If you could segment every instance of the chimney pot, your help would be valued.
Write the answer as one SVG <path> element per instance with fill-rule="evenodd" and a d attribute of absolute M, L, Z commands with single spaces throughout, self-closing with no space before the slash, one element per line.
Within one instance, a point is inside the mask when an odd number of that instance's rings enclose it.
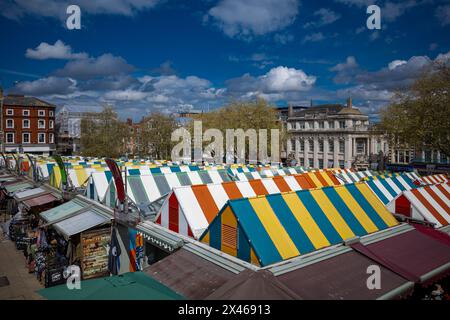
<path fill-rule="evenodd" d="M 290 105 L 288 107 L 288 117 L 293 117 L 293 107 L 294 106 Z"/>
<path fill-rule="evenodd" d="M 347 100 L 347 108 L 352 108 L 352 99 L 350 96 Z"/>

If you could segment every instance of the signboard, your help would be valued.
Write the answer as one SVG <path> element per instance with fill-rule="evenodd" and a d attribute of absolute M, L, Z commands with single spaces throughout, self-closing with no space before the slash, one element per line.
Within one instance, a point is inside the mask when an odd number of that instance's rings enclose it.
<path fill-rule="evenodd" d="M 102 229 L 84 232 L 81 235 L 82 257 L 81 270 L 82 268 L 82 278 L 87 279 L 97 277 L 105 276 L 109 275 L 108 264 L 108 250 L 110 242 L 111 229 L 109 228 Z"/>

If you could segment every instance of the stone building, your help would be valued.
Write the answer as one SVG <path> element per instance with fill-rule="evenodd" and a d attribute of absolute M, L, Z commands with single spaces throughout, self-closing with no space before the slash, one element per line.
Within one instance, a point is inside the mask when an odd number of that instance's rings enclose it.
<path fill-rule="evenodd" d="M 287 129 L 289 136 L 287 143 L 287 153 L 293 155 L 299 165 L 307 167 L 324 168 L 347 168 L 356 167 L 360 169 L 369 168 L 369 156 L 382 152 L 385 156 L 390 153 L 387 141 L 381 135 L 373 134 L 370 129 L 369 117 L 356 108 L 352 106 L 352 100 L 348 98 L 347 105 L 333 104 L 319 105 L 296 110 L 292 107 L 289 108 L 287 119 Z"/>

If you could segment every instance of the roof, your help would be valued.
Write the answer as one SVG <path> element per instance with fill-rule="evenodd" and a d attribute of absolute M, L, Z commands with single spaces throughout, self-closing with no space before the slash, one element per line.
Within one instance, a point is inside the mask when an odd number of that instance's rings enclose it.
<path fill-rule="evenodd" d="M 389 178 L 383 179 L 364 181 L 369 187 L 385 205 L 386 205 L 398 196 L 404 191 L 414 189 L 418 187 L 407 175 L 402 175 Z"/>
<path fill-rule="evenodd" d="M 54 224 L 53 227 L 60 231 L 67 239 L 73 235 L 74 235 L 90 229 L 94 227 L 102 225 L 110 222 L 112 217 L 105 216 L 93 210 L 88 210 L 75 215 L 71 216 L 61 221 Z"/>
<path fill-rule="evenodd" d="M 255 271 L 246 270 L 234 278 L 229 281 L 205 299 L 212 300 L 302 300 L 302 298 L 273 276 L 273 274 L 265 270 Z"/>
<path fill-rule="evenodd" d="M 364 245 L 369 249 L 371 253 L 381 258 L 386 262 L 396 267 L 407 271 L 412 275 L 420 279 L 420 283 L 428 283 L 438 276 L 444 274 L 450 274 L 450 255 L 449 244 L 438 240 L 424 233 L 415 229 L 388 238 L 377 242 Z M 432 229 L 428 227 L 428 232 L 439 232 Z M 443 232 L 442 236 L 446 236 Z"/>
<path fill-rule="evenodd" d="M 222 242 L 221 231 L 224 223 L 228 226 L 237 224 L 238 239 L 245 237 L 257 257 L 260 264 L 265 266 L 336 244 L 355 237 L 359 237 L 397 225 L 398 223 L 364 182 L 340 186 L 270 195 L 246 199 L 230 200 L 215 219 L 211 223 L 200 239 L 218 249 L 222 249 Z"/>
<path fill-rule="evenodd" d="M 50 300 L 181 300 L 183 297 L 144 273 L 142 272 L 132 272 L 121 275 L 82 281 L 80 290 L 70 290 L 65 284 L 39 290 L 38 293 L 42 296 Z"/>
<path fill-rule="evenodd" d="M 417 213 L 421 215 L 426 221 L 434 223 L 437 228 L 448 225 L 450 224 L 450 183 L 446 183 L 442 184 L 426 186 L 410 190 L 405 191 L 401 194 L 406 197 L 414 208 L 415 208 Z"/>
<path fill-rule="evenodd" d="M 197 300 L 204 299 L 228 281 L 236 277 L 236 274 L 223 268 L 216 264 L 182 247 L 176 252 L 148 267 L 145 272 L 160 282 L 169 287 L 173 290 L 189 299 Z"/>
<path fill-rule="evenodd" d="M 3 101 L 4 106 L 16 106 L 35 107 L 55 107 L 54 105 L 34 97 L 25 96 L 21 95 L 8 95 L 4 97 L 4 103 Z"/>
<path fill-rule="evenodd" d="M 166 199 L 159 212 L 156 218 L 156 222 L 164 227 L 176 232 L 198 239 L 209 224 L 217 215 L 228 200 L 266 195 L 300 190 L 314 188 L 301 175 L 295 176 L 280 176 L 258 180 L 244 181 L 232 181 L 219 184 L 207 184 L 191 186 L 175 187 L 170 195 Z"/>
<path fill-rule="evenodd" d="M 372 260 L 354 251 L 349 251 L 308 265 L 277 276 L 278 280 L 297 294 L 308 300 L 371 300 L 379 298 L 403 286 L 411 290 L 413 285 L 412 283 L 384 267 L 380 265 L 380 274 L 382 281 L 382 287 L 378 290 L 368 290 L 367 286 L 368 272 L 367 274 L 368 267 L 374 264 Z"/>
<path fill-rule="evenodd" d="M 438 174 L 434 175 L 426 176 L 420 178 L 419 180 L 423 183 L 426 184 L 432 184 L 449 182 L 450 180 L 443 174 Z"/>

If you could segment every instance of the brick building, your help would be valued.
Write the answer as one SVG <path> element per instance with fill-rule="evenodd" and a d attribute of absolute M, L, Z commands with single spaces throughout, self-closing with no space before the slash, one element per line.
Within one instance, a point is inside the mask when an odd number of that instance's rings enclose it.
<path fill-rule="evenodd" d="M 17 151 L 22 152 L 46 155 L 50 155 L 56 150 L 55 139 L 55 106 L 51 104 L 36 98 L 20 95 L 8 95 L 3 97 L 2 110 L 2 122 L 3 140 L 2 151 L 9 152 L 13 152 Z"/>

